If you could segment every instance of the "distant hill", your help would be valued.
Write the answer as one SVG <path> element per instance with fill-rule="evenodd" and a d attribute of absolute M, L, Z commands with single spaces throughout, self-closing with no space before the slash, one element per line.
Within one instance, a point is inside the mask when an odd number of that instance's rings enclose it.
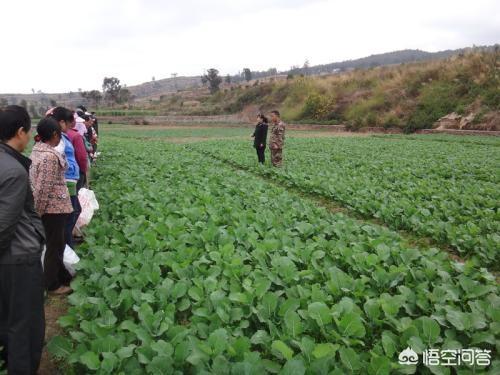
<path fill-rule="evenodd" d="M 174 93 L 181 90 L 191 89 L 202 86 L 201 81 L 201 76 L 192 76 L 190 77 L 179 77 L 162 79 L 143 83 L 138 85 L 127 87 L 130 91 L 137 99 L 141 99 L 151 97 L 159 97 L 162 95 L 170 93 Z"/>
<path fill-rule="evenodd" d="M 343 71 L 351 69 L 363 69 L 381 66 L 398 64 L 421 61 L 446 58 L 457 54 L 466 52 L 467 49 L 451 50 L 442 51 L 433 53 L 420 50 L 405 49 L 405 50 L 397 51 L 386 53 L 372 55 L 363 58 L 352 60 L 348 60 L 341 62 L 313 66 L 307 69 L 310 74 L 332 73 L 338 70 Z M 303 73 L 306 69 L 298 69 L 298 71 Z"/>
<path fill-rule="evenodd" d="M 374 55 L 358 59 L 300 68 L 296 67 L 286 71 L 278 72 L 272 68 L 266 71 L 253 71 L 252 75 L 255 80 L 280 75 L 312 75 L 329 74 L 357 69 L 362 69 L 421 61 L 441 59 L 471 51 L 493 50 L 494 46 L 486 46 L 434 52 L 430 52 L 409 49 Z M 182 91 L 195 89 L 201 87 L 201 76 L 190 76 L 161 79 L 127 87 L 136 101 L 143 101 L 151 99 L 159 99 L 163 96 Z M 70 107 L 75 107 L 80 104 L 92 105 L 86 99 L 82 98 L 79 92 L 61 93 L 43 93 L 39 92 L 34 94 L 0 94 L 0 105 L 6 101 L 10 104 L 18 104 L 26 101 L 27 106 L 32 108 L 32 112 L 40 113 L 55 102 Z M 243 81 L 243 77 L 233 74 L 231 82 L 236 83 Z"/>
<path fill-rule="evenodd" d="M 343 124 L 353 129 L 368 127 L 398 128 L 410 132 L 431 127 L 442 117 L 450 115 L 450 120 L 442 126 L 458 126 L 462 129 L 500 130 L 500 77 L 497 72 L 500 59 L 500 49 L 475 49 L 450 56 L 449 52 L 430 55 L 411 51 L 379 55 L 353 61 L 308 68 L 316 73 L 302 76 L 298 74 L 282 75 L 267 79 L 256 79 L 244 84 L 224 85 L 218 93 L 212 95 L 207 91 L 197 90 L 187 91 L 149 102 L 147 108 L 161 114 L 206 115 L 238 114 L 252 120 L 257 112 L 279 108 L 286 122 L 298 123 Z M 388 63 L 416 57 L 420 61 L 402 64 Z M 335 71 L 331 74 L 331 69 L 344 69 L 344 72 Z M 375 66 L 368 69 L 361 69 L 367 65 Z M 435 56 L 449 56 L 446 60 Z"/>
<path fill-rule="evenodd" d="M 357 59 L 312 66 L 306 68 L 302 67 L 294 67 L 288 70 L 278 73 L 281 74 L 306 74 L 311 75 L 328 74 L 356 69 L 366 69 L 381 66 L 409 63 L 413 62 L 426 61 L 442 59 L 455 55 L 463 54 L 467 52 L 478 51 L 492 51 L 496 46 L 477 46 L 452 50 L 447 50 L 435 52 L 428 52 L 416 49 L 409 49 L 379 54 L 370 55 L 370 56 Z M 264 71 L 260 72 L 252 72 L 254 78 L 264 78 L 270 76 L 269 71 Z"/>

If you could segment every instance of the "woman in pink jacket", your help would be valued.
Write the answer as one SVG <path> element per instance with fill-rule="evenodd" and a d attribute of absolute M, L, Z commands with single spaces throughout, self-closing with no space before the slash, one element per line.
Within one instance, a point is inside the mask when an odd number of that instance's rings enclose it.
<path fill-rule="evenodd" d="M 69 285 L 71 278 L 63 263 L 63 258 L 65 247 L 65 226 L 69 215 L 73 210 L 70 199 L 70 195 L 65 180 L 65 173 L 67 166 L 66 158 L 55 150 L 61 139 L 61 129 L 57 121 L 52 118 L 45 118 L 40 121 L 37 127 L 38 141 L 33 148 L 31 156 L 32 162 L 30 169 L 30 176 L 35 202 L 35 209 L 41 217 L 46 234 L 46 249 L 44 261 L 44 269 L 45 287 L 54 294 L 67 294 L 71 292 Z"/>

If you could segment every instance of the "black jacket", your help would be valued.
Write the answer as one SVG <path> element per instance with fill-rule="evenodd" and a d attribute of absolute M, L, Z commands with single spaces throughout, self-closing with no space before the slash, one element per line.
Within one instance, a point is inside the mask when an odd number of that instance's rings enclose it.
<path fill-rule="evenodd" d="M 264 123 L 259 123 L 258 125 L 257 123 L 255 130 L 253 134 L 254 138 L 254 147 L 259 148 L 262 143 L 264 149 L 266 147 L 267 137 L 268 128 L 268 124 Z"/>
<path fill-rule="evenodd" d="M 0 264 L 17 264 L 40 260 L 45 234 L 42 222 L 34 207 L 34 200 L 29 181 L 29 169 L 31 160 L 4 143 L 0 142 L 0 260 Z"/>

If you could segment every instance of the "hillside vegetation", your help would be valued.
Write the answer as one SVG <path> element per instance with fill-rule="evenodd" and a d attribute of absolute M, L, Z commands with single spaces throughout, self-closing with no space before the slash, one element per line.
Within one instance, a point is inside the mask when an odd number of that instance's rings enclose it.
<path fill-rule="evenodd" d="M 476 52 L 458 55 L 442 60 L 373 68 L 365 70 L 355 70 L 338 74 L 314 76 L 291 76 L 281 79 L 256 80 L 242 85 L 224 86 L 215 96 L 199 89 L 197 96 L 191 91 L 165 97 L 161 100 L 154 102 L 149 105 L 164 112 L 200 115 L 237 113 L 249 108 L 253 110 L 268 110 L 279 107 L 287 121 L 310 123 L 345 124 L 354 129 L 373 126 L 390 128 L 397 127 L 410 131 L 431 127 L 437 119 L 452 112 L 460 114 L 473 114 L 475 124 L 497 115 L 500 108 L 500 52 L 499 48 L 490 52 Z"/>

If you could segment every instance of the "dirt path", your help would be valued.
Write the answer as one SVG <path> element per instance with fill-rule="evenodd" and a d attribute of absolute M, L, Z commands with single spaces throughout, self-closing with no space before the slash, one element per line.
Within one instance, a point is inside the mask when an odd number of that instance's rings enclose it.
<path fill-rule="evenodd" d="M 57 321 L 59 317 L 66 314 L 68 307 L 67 297 L 59 296 L 49 296 L 46 301 L 45 308 L 46 327 L 45 342 L 48 343 L 53 337 L 62 333 L 62 330 Z M 45 345 L 42 355 L 42 358 L 39 370 L 39 375 L 57 375 L 62 373 L 58 368 L 57 363 L 49 354 L 47 351 L 47 345 Z"/>

